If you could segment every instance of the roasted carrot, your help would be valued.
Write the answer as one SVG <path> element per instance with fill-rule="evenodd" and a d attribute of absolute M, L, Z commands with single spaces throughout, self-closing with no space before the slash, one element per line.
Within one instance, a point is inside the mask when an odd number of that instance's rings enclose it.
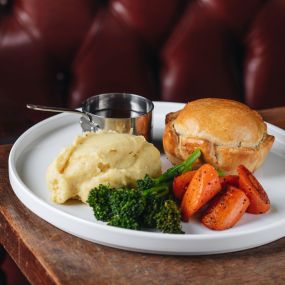
<path fill-rule="evenodd" d="M 204 164 L 197 170 L 192 179 L 183 197 L 181 205 L 181 212 L 183 221 L 188 221 L 191 216 L 195 213 L 201 208 L 212 198 L 221 190 L 221 186 L 218 174 L 214 167 L 209 164 Z"/>
<path fill-rule="evenodd" d="M 182 200 L 183 197 L 187 189 L 187 188 L 191 181 L 196 171 L 194 170 L 192 171 L 188 171 L 180 175 L 175 177 L 173 181 L 173 193 L 175 197 L 179 200 Z"/>
<path fill-rule="evenodd" d="M 268 197 L 265 191 L 262 186 L 255 177 L 244 165 L 240 165 L 239 167 L 238 165 L 237 171 L 239 175 L 239 188 L 245 192 L 245 193 L 248 197 L 250 201 L 250 205 L 247 210 L 247 212 L 254 214 L 259 214 L 266 213 L 270 208 L 270 202 Z"/>
<path fill-rule="evenodd" d="M 250 204 L 249 200 L 245 193 L 241 190 L 237 188 L 232 186 L 228 186 L 225 192 L 221 195 L 212 201 L 204 214 L 202 215 L 201 222 L 207 227 L 214 230 L 224 230 L 233 227 L 240 219 L 243 215 Z"/>
<path fill-rule="evenodd" d="M 237 175 L 225 175 L 227 176 L 222 176 L 220 177 L 220 181 L 222 189 L 226 189 L 228 186 L 232 186 L 239 187 L 239 176 Z"/>

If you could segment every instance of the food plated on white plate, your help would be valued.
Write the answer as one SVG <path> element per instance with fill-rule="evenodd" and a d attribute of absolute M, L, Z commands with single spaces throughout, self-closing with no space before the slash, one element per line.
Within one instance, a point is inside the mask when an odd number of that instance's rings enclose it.
<path fill-rule="evenodd" d="M 188 222 L 193 215 L 199 213 L 202 224 L 213 230 L 225 230 L 234 226 L 242 217 L 246 211 L 252 214 L 263 214 L 270 210 L 270 202 L 266 192 L 252 173 L 263 163 L 274 141 L 274 137 L 268 134 L 266 125 L 259 114 L 243 104 L 232 100 L 208 98 L 193 101 L 185 105 L 182 110 L 167 114 L 163 138 L 163 147 L 168 158 L 174 165 L 161 175 L 160 153 L 154 145 L 146 141 L 145 137 L 108 131 L 87 132 L 75 139 L 72 145 L 67 147 L 54 159 L 47 171 L 47 181 L 54 203 L 63 203 L 70 199 L 78 199 L 92 207 L 96 219 L 107 223 L 108 225 L 137 230 L 150 228 L 159 230 L 165 233 L 183 233 L 180 221 Z"/>
<path fill-rule="evenodd" d="M 134 230 L 109 225 L 105 222 L 95 219 L 93 208 L 79 200 L 70 199 L 60 204 L 52 202 L 52 197 L 45 181 L 48 167 L 61 151 L 72 143 L 76 137 L 82 133 L 78 117 L 70 114 L 62 114 L 50 118 L 39 123 L 27 131 L 17 140 L 12 149 L 9 158 L 9 175 L 11 184 L 15 193 L 26 207 L 51 224 L 67 232 L 93 242 L 130 250 L 166 254 L 190 255 L 195 254 L 209 254 L 235 251 L 249 248 L 268 243 L 285 235 L 285 199 L 282 186 L 285 182 L 284 168 L 285 164 L 285 150 L 284 131 L 272 125 L 267 123 L 268 133 L 276 137 L 271 150 L 264 163 L 253 173 L 265 190 L 270 200 L 270 210 L 261 215 L 248 213 L 248 208 L 245 213 L 234 226 L 225 230 L 213 230 L 203 224 L 201 219 L 206 209 L 218 196 L 208 202 L 206 206 L 194 213 L 187 222 L 179 221 L 182 231 L 186 234 L 168 234 L 159 229 L 145 228 Z M 183 109 L 186 104 L 166 102 L 154 102 L 153 121 L 153 143 L 160 151 L 160 160 L 163 174 L 170 168 L 174 167 L 166 157 L 161 142 L 165 128 L 165 118 L 168 113 Z M 225 179 L 235 183 L 237 174 L 229 175 L 214 167 L 218 174 L 222 189 L 220 195 L 224 192 Z M 175 196 L 173 183 L 169 190 L 179 210 L 182 202 L 181 198 Z M 193 165 L 193 172 L 198 171 L 199 165 Z M 177 188 L 183 190 L 180 195 L 185 195 L 185 188 Z M 185 181 L 177 176 L 177 181 Z"/>

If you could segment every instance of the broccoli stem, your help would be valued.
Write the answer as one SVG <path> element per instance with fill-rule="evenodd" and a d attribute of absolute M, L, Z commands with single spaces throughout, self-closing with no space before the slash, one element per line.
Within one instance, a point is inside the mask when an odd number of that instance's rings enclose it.
<path fill-rule="evenodd" d="M 200 149 L 196 149 L 185 161 L 180 164 L 170 168 L 163 174 L 159 177 L 155 179 L 154 178 L 155 184 L 160 184 L 164 182 L 168 182 L 174 178 L 176 176 L 186 172 L 192 170 L 192 166 L 195 161 L 199 158 L 201 154 L 201 150 Z"/>
<path fill-rule="evenodd" d="M 144 196 L 154 195 L 158 197 L 162 197 L 168 194 L 169 192 L 169 188 L 168 183 L 163 183 L 150 188 L 143 191 L 142 194 Z"/>

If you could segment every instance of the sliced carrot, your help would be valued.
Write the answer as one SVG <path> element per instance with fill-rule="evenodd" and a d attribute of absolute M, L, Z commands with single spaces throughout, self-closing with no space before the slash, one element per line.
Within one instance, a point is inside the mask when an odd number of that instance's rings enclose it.
<path fill-rule="evenodd" d="M 182 199 L 186 191 L 188 186 L 193 178 L 196 171 L 194 170 L 192 171 L 188 171 L 180 175 L 175 177 L 173 181 L 173 193 L 175 197 L 179 200 L 183 200 Z"/>
<path fill-rule="evenodd" d="M 254 214 L 259 214 L 266 213 L 270 208 L 270 202 L 268 197 L 265 191 L 262 186 L 255 177 L 245 166 L 241 165 L 237 167 L 237 171 L 239 175 L 239 188 L 245 192 L 245 193 L 248 197 L 250 201 L 250 205 L 247 210 L 247 212 Z"/>
<path fill-rule="evenodd" d="M 181 212 L 183 221 L 188 221 L 191 216 L 195 213 L 201 208 L 212 198 L 221 190 L 221 186 L 218 174 L 214 167 L 209 164 L 204 164 L 197 170 L 188 187 L 183 197 L 181 205 Z"/>
<path fill-rule="evenodd" d="M 202 215 L 201 222 L 207 227 L 214 230 L 224 230 L 233 227 L 241 218 L 244 214 L 250 203 L 249 199 L 243 191 L 237 188 L 232 186 L 228 186 L 226 191 L 216 199 L 214 199 L 207 209 L 205 213 Z"/>
<path fill-rule="evenodd" d="M 239 187 L 239 176 L 237 175 L 228 175 L 220 177 L 220 181 L 222 189 L 226 189 L 229 186 Z"/>

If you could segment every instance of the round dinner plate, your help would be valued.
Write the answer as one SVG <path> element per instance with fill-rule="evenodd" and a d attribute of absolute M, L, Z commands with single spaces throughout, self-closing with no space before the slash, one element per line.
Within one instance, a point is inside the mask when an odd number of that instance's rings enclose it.
<path fill-rule="evenodd" d="M 223 231 L 211 231 L 201 224 L 195 217 L 187 223 L 182 224 L 185 234 L 164 234 L 159 232 L 130 230 L 109 226 L 95 219 L 90 206 L 77 202 L 69 202 L 63 205 L 58 205 L 51 202 L 45 179 L 47 167 L 60 151 L 66 146 L 72 143 L 76 135 L 82 134 L 78 116 L 70 114 L 60 114 L 40 122 L 25 132 L 15 143 L 10 153 L 9 160 L 9 176 L 11 185 L 15 193 L 24 205 L 37 215 L 51 224 L 71 234 L 93 242 L 113 247 L 135 251 L 163 254 L 192 255 L 214 254 L 237 251 L 256 247 L 273 241 L 285 236 L 285 131 L 268 123 L 268 132 L 276 137 L 275 141 L 272 149 L 264 164 L 255 174 L 267 192 L 271 202 L 271 209 L 269 213 L 260 215 L 245 214 L 239 222 L 233 228 Z M 176 111 L 182 108 L 184 104 L 167 102 L 154 102 L 155 106 L 153 116 L 153 133 L 154 141 L 161 140 L 164 127 L 165 115 L 172 111 Z M 164 171 L 170 165 L 163 153 L 161 158 Z"/>

